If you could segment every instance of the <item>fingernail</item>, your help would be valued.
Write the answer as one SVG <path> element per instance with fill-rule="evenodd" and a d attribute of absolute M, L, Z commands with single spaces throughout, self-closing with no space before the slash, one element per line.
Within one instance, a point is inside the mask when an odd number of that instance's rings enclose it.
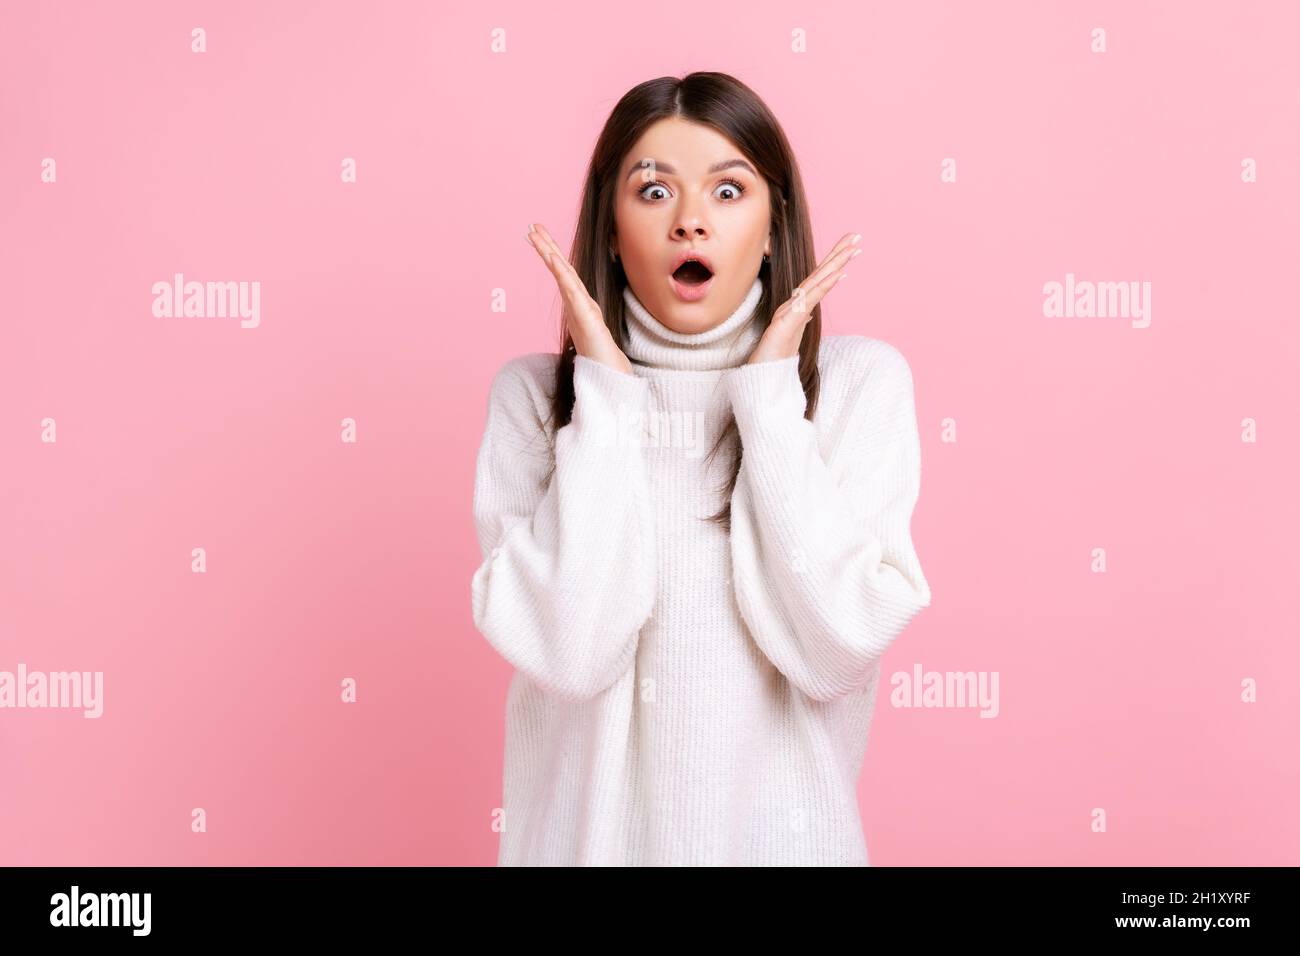
<path fill-rule="evenodd" d="M 851 259 L 861 254 L 864 251 L 860 249 L 857 249 L 851 254 L 850 259 Z"/>
<path fill-rule="evenodd" d="M 861 240 L 862 236 L 861 234 L 855 234 L 852 239 L 852 243 L 855 244 Z"/>

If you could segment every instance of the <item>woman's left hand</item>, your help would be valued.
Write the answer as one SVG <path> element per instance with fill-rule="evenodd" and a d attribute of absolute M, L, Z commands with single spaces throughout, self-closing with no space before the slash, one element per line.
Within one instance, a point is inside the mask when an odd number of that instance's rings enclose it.
<path fill-rule="evenodd" d="M 813 309 L 825 294 L 845 276 L 844 268 L 850 260 L 863 251 L 855 246 L 861 240 L 861 234 L 846 234 L 808 278 L 795 288 L 790 299 L 777 309 L 746 364 L 782 359 L 798 354 L 804 329 L 811 316 Z"/>

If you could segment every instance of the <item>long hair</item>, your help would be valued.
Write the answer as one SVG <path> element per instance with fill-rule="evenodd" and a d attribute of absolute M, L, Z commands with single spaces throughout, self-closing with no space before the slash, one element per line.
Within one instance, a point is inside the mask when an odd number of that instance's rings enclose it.
<path fill-rule="evenodd" d="M 766 326 L 776 308 L 790 298 L 795 287 L 816 269 L 808 205 L 795 157 L 779 122 L 755 92 L 734 77 L 720 72 L 694 72 L 682 78 L 662 77 L 643 82 L 626 93 L 613 108 L 598 138 L 586 174 L 570 261 L 599 308 L 615 342 L 623 348 L 627 340 L 623 289 L 629 284 L 620 261 L 612 261 L 608 251 L 615 227 L 614 207 L 620 166 L 641 134 L 656 121 L 674 116 L 711 127 L 732 141 L 767 181 L 771 199 L 771 252 L 759 271 L 763 289 L 753 320 Z M 799 347 L 798 373 L 807 400 L 805 418 L 813 419 L 820 385 L 817 363 L 821 334 L 821 303 L 813 307 Z M 575 348 L 568 330 L 568 316 L 562 312 L 561 325 L 563 339 L 552 401 L 552 421 L 556 430 L 570 422 L 575 397 L 573 383 Z M 731 435 L 736 432 L 735 453 L 725 490 L 723 509 L 707 518 L 730 530 L 731 503 L 743 453 L 734 416 L 730 416 L 708 458 L 713 458 Z"/>

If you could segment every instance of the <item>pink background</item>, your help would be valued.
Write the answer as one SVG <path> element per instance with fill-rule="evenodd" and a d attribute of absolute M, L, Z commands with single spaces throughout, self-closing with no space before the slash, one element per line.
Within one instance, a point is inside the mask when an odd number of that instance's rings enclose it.
<path fill-rule="evenodd" d="M 887 654 L 883 670 L 998 671 L 1001 712 L 893 709 L 883 687 L 859 790 L 873 864 L 1300 864 L 1297 426 L 1300 73 L 1292 3 L 749 3 L 687 18 L 680 9 L 602 3 L 563 16 L 534 3 L 6 3 L 0 33 L 0 248 L 6 295 L 0 392 L 0 669 L 104 671 L 104 713 L 0 709 L 0 864 L 494 864 L 508 667 L 472 628 L 468 584 L 479 559 L 469 504 L 490 376 L 510 356 L 557 347 L 558 293 L 522 235 L 537 220 L 569 244 L 583 170 L 602 121 L 625 90 L 653 76 L 717 68 L 751 84 L 784 123 L 807 179 L 819 252 L 853 229 L 867 252 L 825 304 L 828 334 L 869 334 L 900 347 L 914 371 L 925 475 L 912 532 L 936 600 Z M 179 271 L 194 279 L 262 282 L 261 321 L 153 317 L 151 285 Z M 1066 276 L 1152 282 L 1153 320 L 1044 318 L 1042 285 Z M 191 27 L 207 28 L 208 53 L 190 53 Z M 358 703 L 340 703 L 339 681 L 357 678 Z M 207 548 L 207 574 L 190 572 L 191 548 Z M 340 442 L 342 418 L 358 420 L 358 443 Z M 490 53 L 491 28 L 507 30 L 507 53 Z M 358 183 L 340 182 L 342 158 L 357 159 Z M 1092 548 L 1107 549 L 1108 573 L 1090 572 Z M 1107 29 L 1107 53 L 1089 52 L 1094 26 Z M 57 184 L 39 181 L 43 157 L 57 160 Z M 207 810 L 208 832 L 191 833 L 191 808 Z M 39 441 L 44 417 L 57 419 L 57 444 Z M 1091 832 L 1091 808 L 1106 808 L 1108 832 Z M 793 28 L 808 31 L 808 53 L 790 52 Z M 1240 702 L 1244 677 L 1258 681 L 1258 703 Z M 1258 183 L 1241 182 L 1242 158 L 1258 161 Z M 1258 421 L 1258 443 L 1239 440 L 1244 417 Z M 958 182 L 939 182 L 944 157 L 957 160 Z M 494 288 L 508 290 L 508 312 L 489 311 Z"/>

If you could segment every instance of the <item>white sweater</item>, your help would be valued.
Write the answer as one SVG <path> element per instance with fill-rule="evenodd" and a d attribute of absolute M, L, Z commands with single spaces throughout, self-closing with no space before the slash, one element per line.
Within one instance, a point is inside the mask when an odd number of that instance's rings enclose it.
<path fill-rule="evenodd" d="M 556 433 L 549 425 L 549 400 L 558 354 L 535 353 L 509 360 L 492 380 L 472 506 L 484 560 L 471 579 L 473 619 L 479 631 L 516 670 L 508 691 L 499 865 L 868 865 L 856 791 L 875 701 L 881 655 L 931 597 L 910 537 L 910 518 L 919 493 L 920 450 L 909 365 L 893 346 L 864 336 L 825 337 L 820 347 L 821 395 L 811 423 L 794 358 L 744 365 L 763 329 L 753 316 L 762 288 L 758 278 L 740 308 L 720 326 L 694 335 L 663 327 L 627 288 L 630 376 L 582 356 L 575 357 L 573 420 Z M 731 409 L 743 442 L 743 462 L 732 501 L 732 533 L 702 518 L 718 510 L 735 446 L 729 442 L 706 469 L 705 460 Z"/>

